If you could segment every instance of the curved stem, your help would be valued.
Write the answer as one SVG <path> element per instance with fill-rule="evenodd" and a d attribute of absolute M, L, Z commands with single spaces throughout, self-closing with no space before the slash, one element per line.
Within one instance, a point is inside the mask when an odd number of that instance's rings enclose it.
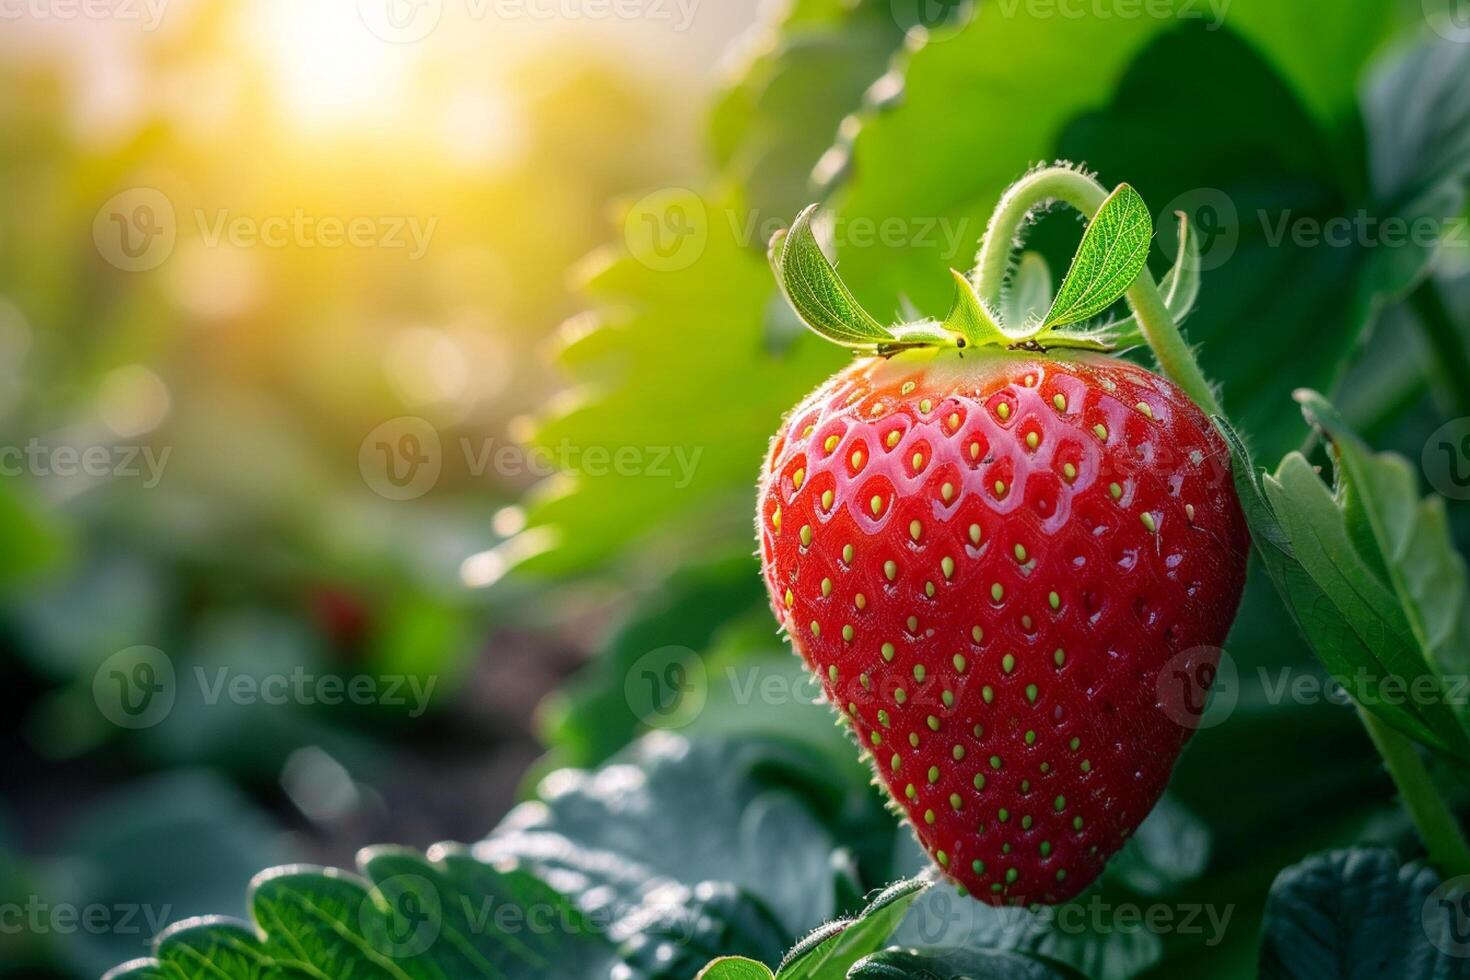
<path fill-rule="evenodd" d="M 1033 210 L 1055 200 L 1072 206 L 1090 220 L 1108 197 L 1108 191 L 1092 177 L 1066 167 L 1056 166 L 1034 171 L 1011 187 L 1000 201 L 988 227 L 978 255 L 974 274 L 978 293 L 992 308 L 998 305 L 1012 250 L 1018 246 L 1022 227 Z M 1140 326 L 1164 373 L 1189 395 L 1207 415 L 1224 415 L 1220 404 L 1166 306 L 1150 273 L 1145 267 L 1126 294 Z"/>
<path fill-rule="evenodd" d="M 1427 849 L 1429 859 L 1446 879 L 1470 873 L 1470 848 L 1454 816 L 1435 787 L 1423 762 L 1410 739 L 1381 721 L 1369 711 L 1359 708 L 1358 713 L 1399 792 Z"/>
<path fill-rule="evenodd" d="M 1020 245 L 1020 232 L 1032 211 L 1053 201 L 1062 201 L 1080 212 L 1090 220 L 1107 198 L 1107 191 L 1097 181 L 1067 167 L 1054 166 L 1032 172 L 1009 188 L 999 202 L 982 241 L 974 272 L 975 285 L 981 298 L 994 309 L 998 307 L 1012 251 Z"/>

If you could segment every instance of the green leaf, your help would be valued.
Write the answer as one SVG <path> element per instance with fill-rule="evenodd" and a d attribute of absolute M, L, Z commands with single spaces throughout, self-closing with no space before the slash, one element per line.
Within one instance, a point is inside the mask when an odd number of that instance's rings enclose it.
<path fill-rule="evenodd" d="M 1374 215 L 1397 217 L 1411 233 L 1390 240 L 1387 230 L 1370 251 L 1368 274 L 1377 290 L 1391 297 L 1402 297 L 1424 276 L 1435 253 L 1464 216 L 1467 183 L 1470 179 L 1470 46 L 1433 35 L 1385 60 L 1374 72 L 1363 97 L 1364 122 L 1367 132 Z"/>
<path fill-rule="evenodd" d="M 1165 949 L 1160 935 L 1144 930 L 1126 930 L 1112 918 L 1088 914 L 1088 903 L 1095 897 L 1114 906 L 1138 901 L 1135 895 L 1104 882 L 1102 893 L 1092 892 L 1064 906 L 1032 908 L 993 907 L 945 888 L 931 888 L 918 898 L 892 939 L 892 944 L 961 956 L 977 951 L 1005 951 L 1063 964 L 1094 980 L 1128 980 L 1157 965 Z"/>
<path fill-rule="evenodd" d="M 880 949 L 892 934 L 914 900 L 931 884 L 931 879 L 916 879 L 897 882 L 885 889 L 855 918 L 825 926 L 794 948 L 783 961 L 777 973 L 777 980 L 842 980 L 849 975 L 849 968 L 863 957 Z"/>
<path fill-rule="evenodd" d="M 1357 848 L 1315 855 L 1281 873 L 1271 889 L 1262 940 L 1260 975 L 1264 980 L 1376 980 L 1387 977 L 1443 980 L 1470 977 L 1470 966 L 1463 931 L 1464 893 L 1443 888 L 1433 869 L 1419 862 L 1401 866 L 1395 854 L 1383 849 Z"/>
<path fill-rule="evenodd" d="M 749 44 L 739 45 L 752 55 L 733 75 L 734 81 L 715 101 L 710 129 L 717 164 L 723 174 L 739 181 L 756 211 L 789 220 L 812 195 L 813 169 L 839 135 L 840 122 L 862 106 L 871 88 L 912 43 L 891 0 L 805 0 L 768 7 L 777 13 L 756 29 Z M 930 5 L 946 22 L 959 22 L 967 13 L 960 0 L 939 0 Z"/>
<path fill-rule="evenodd" d="M 1032 322 L 1039 323 L 1052 305 L 1054 296 L 1054 283 L 1048 263 L 1042 255 L 1033 251 L 1023 253 L 1012 276 L 1008 279 L 1002 298 L 1003 314 L 1001 323 L 1013 330 L 1019 330 Z"/>
<path fill-rule="evenodd" d="M 924 953 L 918 950 L 894 949 L 874 954 L 861 961 L 848 975 L 849 980 L 1071 980 L 1082 976 L 1053 963 L 1011 952 L 981 949 Z"/>
<path fill-rule="evenodd" d="M 1107 199 L 1088 225 L 1071 266 L 1041 327 L 1045 329 L 1083 321 L 1103 312 L 1123 295 L 1145 267 L 1153 233 L 1152 219 L 1141 196 L 1129 184 L 1121 184 Z"/>
<path fill-rule="evenodd" d="M 130 963 L 109 974 L 109 980 L 161 976 L 218 980 L 291 974 L 376 976 L 402 979 L 433 976 L 490 976 L 512 980 L 545 977 L 552 968 L 565 977 L 605 975 L 617 961 L 612 942 L 558 894 L 523 870 L 501 871 L 474 860 L 462 851 L 438 846 L 429 858 L 397 848 L 370 849 L 359 856 L 360 875 L 329 869 L 292 866 L 261 873 L 252 884 L 249 903 L 254 926 L 215 917 L 185 921 L 163 933 L 157 940 L 154 960 Z"/>
<path fill-rule="evenodd" d="M 1249 456 L 1235 431 L 1217 419 L 1234 455 L 1234 477 L 1258 552 L 1297 624 L 1323 664 L 1361 705 L 1420 743 L 1463 759 L 1470 755 L 1470 745 L 1436 675 L 1430 673 L 1424 655 L 1416 648 L 1411 628 L 1396 596 L 1361 556 L 1352 537 L 1340 497 L 1334 496 L 1299 452 L 1288 455 L 1275 473 L 1258 482 Z M 1402 685 L 1405 692 L 1420 684 L 1420 694 L 1412 697 L 1390 697 L 1383 683 Z"/>
<path fill-rule="evenodd" d="M 802 211 L 789 231 L 772 239 L 769 256 L 771 265 L 785 297 L 804 324 L 825 339 L 844 346 L 865 349 L 873 348 L 894 341 L 894 335 L 860 306 L 821 250 L 811 225 L 819 205 L 811 205 Z"/>
<path fill-rule="evenodd" d="M 1192 231 L 1188 215 L 1180 211 L 1178 253 L 1177 260 L 1159 283 L 1159 289 L 1166 308 L 1176 324 L 1182 324 L 1194 310 L 1201 287 L 1201 262 L 1198 235 Z M 1146 342 L 1136 316 L 1131 314 L 1123 319 L 1086 331 L 1085 335 L 1094 337 L 1110 350 L 1121 351 L 1140 346 Z"/>
<path fill-rule="evenodd" d="M 728 188 L 703 198 L 708 238 L 691 268 L 677 273 L 651 269 L 627 254 L 605 254 L 587 281 L 595 311 L 568 336 L 559 361 L 575 386 L 554 404 L 535 435 L 536 446 L 555 455 L 560 447 L 638 450 L 645 465 L 632 472 L 578 466 L 545 483 L 527 502 L 529 533 L 550 543 L 518 567 L 530 574 L 563 574 L 603 567 L 635 545 L 662 547 L 668 566 L 682 557 L 700 559 L 750 553 L 749 503 L 753 464 L 761 458 L 783 414 L 846 359 L 842 351 L 802 334 L 778 353 L 772 350 L 765 332 L 766 309 L 775 292 L 769 267 L 723 216 L 746 213 L 740 194 Z M 691 325 L 698 325 L 698 343 L 688 343 Z"/>
<path fill-rule="evenodd" d="M 154 934 L 173 920 L 208 913 L 245 914 L 244 891 L 259 869 L 292 859 L 294 849 L 285 845 L 283 828 L 232 783 L 209 769 L 176 769 L 149 776 L 89 800 L 83 817 L 49 840 L 54 853 L 67 857 L 39 882 L 41 893 L 52 906 L 135 908 L 137 929 L 82 930 L 67 939 L 61 952 L 71 973 L 96 977 L 115 963 L 145 955 Z M 0 902 L 17 897 L 0 885 Z"/>
<path fill-rule="evenodd" d="M 1407 460 L 1394 454 L 1376 454 L 1350 429 L 1335 408 L 1316 392 L 1305 391 L 1298 394 L 1306 414 L 1332 440 L 1341 483 L 1348 496 L 1348 510 L 1371 534 L 1354 537 L 1361 554 L 1392 586 L 1429 668 L 1447 677 L 1470 677 L 1470 599 L 1465 562 L 1454 549 L 1443 498 L 1433 494 L 1419 500 L 1415 472 Z"/>
<path fill-rule="evenodd" d="M 692 888 L 706 881 L 727 881 L 761 898 L 791 937 L 799 936 L 836 913 L 830 863 L 835 843 L 807 800 L 781 787 L 783 783 L 822 787 L 826 776 L 805 756 L 781 745 L 754 739 L 695 741 L 657 732 L 641 740 L 598 771 L 561 770 L 547 777 L 541 784 L 541 800 L 514 809 L 494 834 L 476 846 L 474 855 L 492 866 L 508 860 L 532 869 L 548 881 L 577 880 L 580 894 L 605 906 L 636 908 L 649 882 L 670 881 Z"/>
<path fill-rule="evenodd" d="M 614 938 L 621 940 L 622 964 L 632 975 L 653 980 L 684 980 L 716 954 L 739 954 L 774 962 L 790 937 L 763 902 L 746 890 L 727 882 L 704 882 L 690 890 L 662 884 L 650 889 L 645 902 L 613 930 Z"/>
<path fill-rule="evenodd" d="M 708 964 L 698 975 L 696 980 L 773 980 L 773 974 L 765 964 L 741 957 L 723 957 Z"/>
<path fill-rule="evenodd" d="M 780 744 L 756 739 L 693 742 L 656 734 L 596 772 L 562 770 L 542 782 L 542 799 L 517 807 L 491 836 L 473 847 L 438 845 L 425 854 L 393 846 L 362 851 L 357 873 L 289 866 L 257 875 L 248 900 L 253 925 L 217 918 L 185 921 L 166 931 L 156 944 L 155 959 L 127 964 L 116 976 L 223 979 L 288 973 L 321 976 L 557 978 L 599 980 L 613 974 L 635 980 L 686 980 L 714 957 L 733 954 L 775 964 L 796 937 L 834 915 L 834 843 L 815 817 L 813 795 L 827 778 L 820 765 Z M 872 930 L 891 925 L 875 902 Z"/>

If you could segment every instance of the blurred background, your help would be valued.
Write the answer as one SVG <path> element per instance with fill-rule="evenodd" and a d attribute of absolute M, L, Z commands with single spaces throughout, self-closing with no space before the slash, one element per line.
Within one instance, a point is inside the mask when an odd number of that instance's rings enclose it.
<path fill-rule="evenodd" d="M 0 43 L 0 443 L 23 450 L 0 481 L 0 578 L 5 586 L 0 645 L 0 878 L 51 901 L 173 895 L 170 918 L 217 909 L 243 913 L 243 887 L 255 870 L 290 859 L 350 865 L 356 848 L 377 840 L 417 844 L 482 836 L 508 808 L 539 749 L 530 720 L 539 699 L 580 661 L 619 599 L 611 588 L 566 595 L 466 589 L 460 564 L 520 528 L 519 495 L 547 473 L 486 454 L 515 443 L 560 384 L 546 350 L 559 324 L 578 309 L 567 270 L 611 234 L 610 201 L 689 179 L 704 159 L 703 104 L 729 71 L 725 50 L 755 22 L 755 0 L 708 4 L 696 18 L 561 16 L 497 16 L 495 9 L 449 4 L 431 30 L 402 32 L 354 0 L 158 0 L 86 7 L 44 3 L 6 5 Z M 166 655 L 182 694 L 164 719 L 122 728 L 99 709 L 93 682 L 107 658 L 142 644 Z M 442 433 L 447 461 L 432 494 L 380 494 L 358 457 L 379 424 L 408 415 Z M 146 950 L 148 928 L 121 943 L 112 935 L 0 935 L 0 968 L 84 977 Z M 285 675 L 390 678 L 364 699 L 301 696 L 201 699 L 191 670 L 199 664 L 250 680 Z"/>
<path fill-rule="evenodd" d="M 0 0 L 0 975 L 78 978 L 145 954 L 159 926 L 199 913 L 246 914 L 246 885 L 260 869 L 296 861 L 351 868 L 359 847 L 485 839 L 512 856 L 538 819 L 566 834 L 579 895 L 717 879 L 744 889 L 722 916 L 691 901 L 710 934 L 673 966 L 632 963 L 628 976 L 687 980 L 710 955 L 743 951 L 774 963 L 801 934 L 924 864 L 776 635 L 752 556 L 753 478 L 781 414 L 847 357 L 802 332 L 774 292 L 763 243 L 809 201 L 826 202 L 840 271 L 874 313 L 943 312 L 951 267 L 966 268 L 996 197 L 1032 163 L 1066 157 L 1137 186 L 1158 216 L 1160 274 L 1176 208 L 1205 233 L 1204 290 L 1188 332 L 1263 466 L 1311 440 L 1289 393 L 1300 384 L 1324 389 L 1374 445 L 1404 453 L 1442 497 L 1462 552 L 1470 533 L 1470 238 L 1470 11 L 1461 0 L 1161 0 L 992 0 Z M 1281 677 L 1326 678 L 1258 573 L 1229 646 L 1238 669 L 1152 820 L 1100 889 L 1115 903 L 1220 903 L 1235 916 L 1221 946 L 1188 935 L 998 929 L 976 902 L 940 922 L 948 941 L 1036 950 L 1091 977 L 1254 976 L 1267 894 L 1278 872 L 1316 850 L 1362 841 L 1418 847 L 1374 752 L 1346 702 L 1272 698 Z M 1391 249 L 1365 228 L 1324 244 L 1322 227 L 1357 216 L 1429 223 L 1429 240 Z M 1061 269 L 1078 241 L 1075 215 L 1042 218 L 1030 242 Z M 598 768 L 616 756 L 640 778 L 582 784 L 560 767 Z M 553 800 L 500 824 L 517 801 Z M 101 909 L 95 928 L 57 917 Z M 1463 801 L 1470 780 L 1438 772 Z"/>

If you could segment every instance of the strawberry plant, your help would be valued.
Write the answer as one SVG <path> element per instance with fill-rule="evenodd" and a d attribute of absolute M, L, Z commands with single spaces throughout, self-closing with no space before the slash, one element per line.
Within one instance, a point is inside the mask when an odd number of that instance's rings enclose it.
<path fill-rule="evenodd" d="M 495 555 L 528 596 L 615 584 L 630 607 L 583 671 L 541 707 L 547 750 L 524 803 L 474 844 L 364 850 L 352 872 L 293 866 L 257 876 L 243 921 L 183 921 L 117 976 L 387 976 L 817 978 L 1465 976 L 1458 878 L 1470 872 L 1462 824 L 1470 715 L 1453 691 L 1470 670 L 1463 512 L 1418 487 L 1413 458 L 1429 430 L 1465 411 L 1466 357 L 1454 254 L 1442 245 L 1316 247 L 1293 232 L 1302 221 L 1450 221 L 1466 213 L 1469 51 L 1419 32 L 1394 4 L 1355 0 L 1333 9 L 1238 0 L 1220 25 L 1171 17 L 1039 17 L 1005 4 L 955 5 L 927 32 L 896 29 L 891 2 L 796 2 L 778 11 L 712 112 L 713 173 L 700 193 L 702 248 L 687 269 L 656 268 L 632 249 L 603 251 L 579 269 L 593 312 L 569 326 L 558 355 L 575 391 L 539 417 L 540 445 L 656 445 L 705 451 L 685 486 L 608 472 L 564 474 L 527 498 L 527 528 Z M 1341 684 L 1343 705 L 1279 696 L 1273 672 Z M 1126 909 L 1179 916 L 1128 928 Z M 864 239 L 853 230 L 889 222 L 909 231 Z M 749 556 L 754 506 L 760 566 Z"/>
<path fill-rule="evenodd" d="M 982 900 L 1019 905 L 1062 902 L 1088 887 L 1157 801 L 1190 730 L 1159 698 L 1168 670 L 1212 671 L 1242 593 L 1249 540 L 1228 471 L 1228 450 L 1206 417 L 1179 388 L 1134 366 L 1088 352 L 1130 342 L 1130 323 L 1094 330 L 1068 329 L 1105 310 L 1137 281 L 1138 308 L 1131 329 L 1170 330 L 1168 303 L 1141 274 L 1152 234 L 1151 219 L 1136 192 L 1125 184 L 1097 208 L 1071 269 L 1053 298 L 1044 271 L 1033 288 L 1040 305 L 1005 322 L 968 277 L 956 275 L 956 302 L 945 320 L 884 328 L 855 303 L 815 243 L 809 210 L 773 246 L 773 263 L 791 302 L 811 328 L 831 340 L 876 353 L 840 372 L 792 412 L 771 445 L 758 516 L 765 578 L 777 617 L 870 757 L 876 775 L 941 869 Z M 1032 175 L 1001 208 L 990 232 L 1008 243 L 1031 194 L 1085 194 L 1088 179 L 1059 167 Z M 1187 312 L 1195 256 L 1187 246 L 1167 290 L 1180 314 Z M 988 238 L 981 250 L 979 289 L 994 292 L 1006 264 Z"/>

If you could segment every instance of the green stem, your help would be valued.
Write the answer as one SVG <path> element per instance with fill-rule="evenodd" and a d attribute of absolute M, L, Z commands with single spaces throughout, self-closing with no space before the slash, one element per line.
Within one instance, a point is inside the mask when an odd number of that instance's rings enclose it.
<path fill-rule="evenodd" d="M 1470 355 L 1466 339 L 1452 317 L 1434 278 L 1430 275 L 1409 296 L 1409 303 L 1415 314 L 1421 331 L 1431 350 L 1429 372 L 1436 382 L 1437 394 L 1445 409 L 1461 416 L 1470 415 Z"/>
<path fill-rule="evenodd" d="M 1108 197 L 1108 191 L 1094 179 L 1071 168 L 1056 166 L 1035 171 L 1013 185 L 999 203 L 982 242 L 974 275 L 978 293 L 992 307 L 998 306 L 1012 251 L 1018 246 L 1022 228 L 1033 210 L 1056 200 L 1073 207 L 1090 220 Z M 1220 404 L 1168 310 L 1150 273 L 1144 268 L 1126 294 L 1140 326 L 1164 373 L 1184 390 L 1207 415 L 1224 415 Z"/>
<path fill-rule="evenodd" d="M 1359 707 L 1358 712 L 1423 840 L 1430 860 L 1446 879 L 1470 873 L 1470 848 L 1454 816 L 1435 787 L 1430 776 L 1411 739 L 1387 725 L 1366 709 Z"/>
<path fill-rule="evenodd" d="M 1060 201 L 1076 209 L 1090 220 L 1107 198 L 1107 191 L 1096 181 L 1077 171 L 1058 166 L 1034 171 L 1009 188 L 998 203 L 981 244 L 974 275 L 975 284 L 982 299 L 993 308 L 998 308 L 1012 253 L 1020 245 L 1022 229 L 1033 210 L 1055 201 Z"/>

